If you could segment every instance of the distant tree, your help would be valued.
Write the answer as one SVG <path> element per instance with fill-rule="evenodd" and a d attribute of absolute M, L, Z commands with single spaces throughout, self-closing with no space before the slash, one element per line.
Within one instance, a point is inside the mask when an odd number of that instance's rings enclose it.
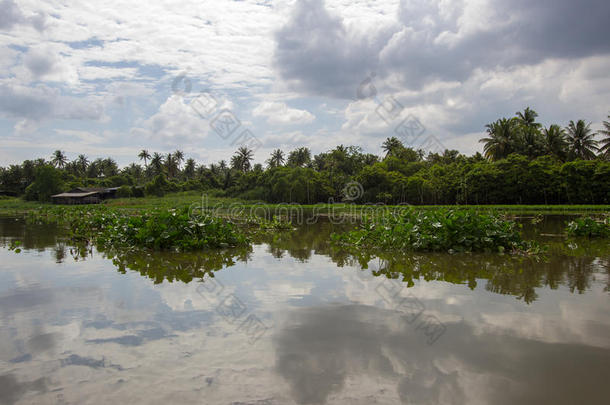
<path fill-rule="evenodd" d="M 145 167 L 148 167 L 147 162 L 151 157 L 150 153 L 145 149 L 142 149 L 139 154 L 138 156 L 140 160 L 144 160 Z"/>
<path fill-rule="evenodd" d="M 498 160 L 506 157 L 513 152 L 516 134 L 516 123 L 515 119 L 502 118 L 493 123 L 486 125 L 488 137 L 480 140 L 479 142 L 484 143 L 484 152 L 486 157 L 492 160 Z"/>
<path fill-rule="evenodd" d="M 150 165 L 154 175 L 158 175 L 163 173 L 163 159 L 162 155 L 156 152 L 154 152 L 151 159 L 151 165 Z"/>
<path fill-rule="evenodd" d="M 164 164 L 169 178 L 172 178 L 176 176 L 179 170 L 178 161 L 174 154 L 170 153 L 168 153 L 165 158 Z"/>
<path fill-rule="evenodd" d="M 66 164 L 68 160 L 65 154 L 61 150 L 57 150 L 53 153 L 51 161 L 55 167 L 59 168 L 63 168 Z"/>
<path fill-rule="evenodd" d="M 578 120 L 577 122 L 571 121 L 566 128 L 568 143 L 572 157 L 588 160 L 595 158 L 595 153 L 597 150 L 597 143 L 594 138 L 595 134 L 590 128 L 590 124 L 586 124 L 583 120 Z"/>
<path fill-rule="evenodd" d="M 177 165 L 178 169 L 179 170 L 183 161 L 184 161 L 184 153 L 180 150 L 176 150 L 173 155 Z"/>
<path fill-rule="evenodd" d="M 89 160 L 88 159 L 84 154 L 80 154 L 77 159 L 76 161 L 81 175 L 85 175 L 89 164 Z"/>
<path fill-rule="evenodd" d="M 603 121 L 603 123 L 604 129 L 599 131 L 599 133 L 603 135 L 605 138 L 600 141 L 601 146 L 599 149 L 602 154 L 606 159 L 610 159 L 610 115 L 607 116 L 609 117 L 607 117 L 609 121 Z"/>
<path fill-rule="evenodd" d="M 543 130 L 544 148 L 545 153 L 549 155 L 554 156 L 561 160 L 565 160 L 567 156 L 567 142 L 565 132 L 560 126 L 554 124 Z"/>
<path fill-rule="evenodd" d="M 284 154 L 280 149 L 275 149 L 271 154 L 270 158 L 268 159 L 266 163 L 267 163 L 268 167 L 272 168 L 281 166 L 285 163 Z"/>
<path fill-rule="evenodd" d="M 540 128 L 542 124 L 536 123 L 536 119 L 538 116 L 537 112 L 528 107 L 522 112 L 517 112 L 516 115 L 517 123 L 525 127 L 532 128 Z"/>
<path fill-rule="evenodd" d="M 184 170 L 184 176 L 188 179 L 192 179 L 195 175 L 196 167 L 196 163 L 194 159 L 190 158 L 186 160 L 186 162 Z"/>
<path fill-rule="evenodd" d="M 110 177 L 115 176 L 117 175 L 119 171 L 118 166 L 115 160 L 109 157 L 110 158 L 103 159 L 101 163 L 101 172 L 106 178 Z"/>
<path fill-rule="evenodd" d="M 290 152 L 288 156 L 287 165 L 293 167 L 303 167 L 307 165 L 311 162 L 311 153 L 308 147 L 301 147 L 297 149 Z"/>
<path fill-rule="evenodd" d="M 386 153 L 386 157 L 390 156 L 391 155 L 396 155 L 400 150 L 404 148 L 403 144 L 398 138 L 394 137 L 390 137 L 385 140 L 382 145 L 382 150 Z"/>
<path fill-rule="evenodd" d="M 250 170 L 251 166 L 251 161 L 253 158 L 253 151 L 246 147 L 240 147 L 232 158 L 231 161 L 231 165 L 233 169 L 240 171 L 245 173 Z"/>
<path fill-rule="evenodd" d="M 61 177 L 61 173 L 55 168 L 51 166 L 41 166 L 36 169 L 35 178 L 34 182 L 27 187 L 26 190 L 25 198 L 29 200 L 37 200 L 43 202 L 50 201 L 52 195 L 60 193 L 62 191 L 63 183 Z"/>

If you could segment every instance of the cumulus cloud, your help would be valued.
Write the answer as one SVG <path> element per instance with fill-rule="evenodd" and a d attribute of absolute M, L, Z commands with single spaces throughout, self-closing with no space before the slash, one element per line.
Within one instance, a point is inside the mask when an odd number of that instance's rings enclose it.
<path fill-rule="evenodd" d="M 354 98 L 357 85 L 373 70 L 384 78 L 392 78 L 406 88 L 417 89 L 432 81 L 465 81 L 477 71 L 536 64 L 551 58 L 571 59 L 610 53 L 610 43 L 606 40 L 610 35 L 606 16 L 610 14 L 610 3 L 603 0 L 586 0 L 578 3 L 568 0 L 531 2 L 523 0 L 509 3 L 498 0 L 462 0 L 454 2 L 439 0 L 402 0 L 399 7 L 396 24 L 374 30 L 361 37 L 357 29 L 350 29 L 339 16 L 331 15 L 323 0 L 307 0 L 299 3 L 286 24 L 276 35 L 275 61 L 280 75 L 295 87 L 319 95 Z"/>
<path fill-rule="evenodd" d="M 81 120 L 89 120 L 100 121 L 106 119 L 103 105 L 95 100 L 82 97 L 68 96 L 61 94 L 60 90 L 43 85 L 32 87 L 9 83 L 0 83 L 0 116 L 17 119 L 16 129 L 20 131 L 27 130 L 33 130 L 38 122 L 50 119 Z"/>
<path fill-rule="evenodd" d="M 45 15 L 41 13 L 36 13 L 32 16 L 26 17 L 19 6 L 16 4 L 14 0 L 2 0 L 0 3 L 0 30 L 11 30 L 15 25 L 26 24 L 30 25 L 39 31 L 43 31 L 45 27 L 46 19 Z"/>
<path fill-rule="evenodd" d="M 252 112 L 253 116 L 263 117 L 267 118 L 267 122 L 271 124 L 307 124 L 312 122 L 316 119 L 314 115 L 307 111 L 288 107 L 284 102 L 262 102 Z"/>

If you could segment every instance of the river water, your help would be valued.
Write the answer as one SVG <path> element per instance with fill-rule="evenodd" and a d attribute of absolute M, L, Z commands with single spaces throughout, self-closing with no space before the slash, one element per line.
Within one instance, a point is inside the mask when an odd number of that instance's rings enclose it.
<path fill-rule="evenodd" d="M 416 254 L 354 257 L 329 245 L 329 235 L 337 226 L 325 221 L 301 226 L 295 232 L 268 234 L 250 248 L 193 254 L 126 252 L 103 252 L 73 247 L 62 231 L 51 225 L 31 225 L 18 218 L 0 218 L 0 404 L 9 404 L 381 404 L 608 404 L 610 373 L 610 248 L 607 241 L 569 240 L 560 235 L 565 218 L 549 216 L 535 226 L 526 221 L 526 234 L 552 246 L 545 260 L 494 254 Z M 20 253 L 12 248 L 20 240 Z"/>

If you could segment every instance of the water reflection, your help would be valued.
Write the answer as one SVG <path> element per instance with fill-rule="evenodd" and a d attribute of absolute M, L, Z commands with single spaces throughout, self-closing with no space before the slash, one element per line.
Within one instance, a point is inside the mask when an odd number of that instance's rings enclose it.
<path fill-rule="evenodd" d="M 242 404 L 322 404 L 419 403 L 424 404 L 607 403 L 604 384 L 610 374 L 610 299 L 608 292 L 609 251 L 606 243 L 538 236 L 554 243 L 546 260 L 510 256 L 421 254 L 400 256 L 369 252 L 356 255 L 332 248 L 327 237 L 337 227 L 328 222 L 300 228 L 296 232 L 263 235 L 252 248 L 185 254 L 105 251 L 72 246 L 57 229 L 31 226 L 15 220 L 7 224 L 0 220 L 0 294 L 0 403 L 96 403 L 100 402 Z M 238 322 L 227 321 L 214 301 L 200 292 L 202 279 L 212 275 L 224 285 L 226 295 L 235 296 L 272 329 L 253 344 Z M 427 313 L 442 321 L 447 332 L 432 344 L 405 312 L 388 304 L 378 286 L 394 281 L 405 287 L 399 294 L 416 296 Z M 14 240 L 30 240 L 19 255 L 6 249 Z"/>
<path fill-rule="evenodd" d="M 373 307 L 357 305 L 338 305 L 327 307 L 300 309 L 290 312 L 289 320 L 278 335 L 276 344 L 277 360 L 276 369 L 289 384 L 293 397 L 298 404 L 324 404 L 345 389 L 354 389 L 353 398 L 357 401 L 359 391 L 374 393 L 371 397 L 392 397 L 384 392 L 391 389 L 402 403 L 435 404 L 491 403 L 498 404 L 551 404 L 602 403 L 600 388 L 604 386 L 610 371 L 610 349 L 576 344 L 552 344 L 504 334 L 480 332 L 466 322 L 448 324 L 450 335 L 433 346 L 423 345 L 418 335 L 400 315 Z M 606 324 L 605 333 L 610 332 Z"/>

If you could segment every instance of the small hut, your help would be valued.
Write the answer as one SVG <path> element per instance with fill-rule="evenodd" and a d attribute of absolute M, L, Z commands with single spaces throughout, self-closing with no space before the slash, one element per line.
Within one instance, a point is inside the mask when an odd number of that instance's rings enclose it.
<path fill-rule="evenodd" d="M 51 196 L 54 204 L 66 204 L 70 205 L 81 204 L 98 204 L 104 200 L 116 197 L 117 187 L 109 188 L 90 188 L 78 187 L 67 192 Z"/>

